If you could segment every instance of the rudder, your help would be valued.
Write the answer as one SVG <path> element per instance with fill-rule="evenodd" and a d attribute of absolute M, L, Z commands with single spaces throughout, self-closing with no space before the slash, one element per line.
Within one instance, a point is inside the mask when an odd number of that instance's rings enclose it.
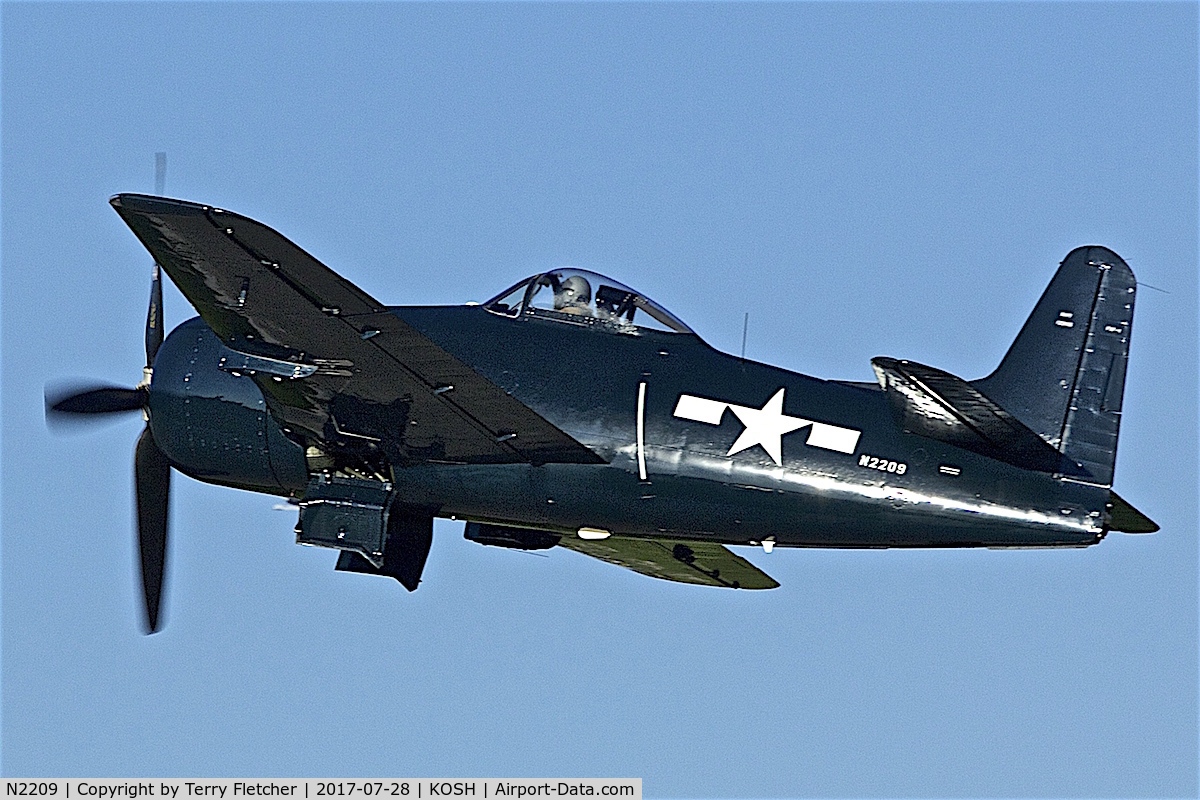
<path fill-rule="evenodd" d="M 1116 253 L 1101 246 L 1086 246 L 1070 251 L 999 366 L 991 375 L 972 383 L 977 389 L 1038 434 L 1067 457 L 1083 466 L 1091 476 L 1086 482 L 1111 488 L 1137 281 L 1129 267 Z"/>

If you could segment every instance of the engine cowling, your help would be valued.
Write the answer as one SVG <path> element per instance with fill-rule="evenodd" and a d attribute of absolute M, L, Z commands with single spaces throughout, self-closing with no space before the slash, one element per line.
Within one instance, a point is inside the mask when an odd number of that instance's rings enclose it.
<path fill-rule="evenodd" d="M 274 494 L 289 495 L 302 493 L 308 482 L 304 449 L 287 437 L 269 412 L 260 389 L 250 377 L 220 370 L 221 358 L 234 355 L 199 317 L 186 321 L 171 332 L 157 352 L 149 392 L 149 415 L 155 441 L 177 469 L 201 481 Z"/>

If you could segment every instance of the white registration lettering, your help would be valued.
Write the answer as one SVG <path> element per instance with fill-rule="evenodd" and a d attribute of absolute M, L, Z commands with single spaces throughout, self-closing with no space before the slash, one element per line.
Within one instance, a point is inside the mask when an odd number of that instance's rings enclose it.
<path fill-rule="evenodd" d="M 899 461 L 863 454 L 858 461 L 858 466 L 887 473 L 893 473 L 899 475 L 905 474 L 907 470 L 907 464 Z"/>

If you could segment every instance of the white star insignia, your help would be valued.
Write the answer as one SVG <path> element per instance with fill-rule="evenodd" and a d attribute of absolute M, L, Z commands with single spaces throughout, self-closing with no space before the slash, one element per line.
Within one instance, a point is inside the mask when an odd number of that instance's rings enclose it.
<path fill-rule="evenodd" d="M 782 413 L 785 389 L 781 388 L 759 409 L 729 404 L 730 408 L 746 427 L 726 455 L 732 455 L 757 445 L 761 445 L 777 465 L 782 465 L 781 436 L 813 423 L 809 420 L 789 416 Z"/>
<path fill-rule="evenodd" d="M 726 409 L 732 410 L 745 427 L 728 452 L 727 457 L 757 445 L 762 447 L 777 465 L 782 466 L 781 440 L 783 435 L 811 425 L 806 442 L 808 446 L 849 454 L 854 454 L 861 433 L 859 430 L 786 415 L 782 412 L 785 390 L 781 388 L 760 408 L 745 407 L 724 401 L 686 394 L 680 395 L 673 415 L 678 418 L 719 426 Z"/>

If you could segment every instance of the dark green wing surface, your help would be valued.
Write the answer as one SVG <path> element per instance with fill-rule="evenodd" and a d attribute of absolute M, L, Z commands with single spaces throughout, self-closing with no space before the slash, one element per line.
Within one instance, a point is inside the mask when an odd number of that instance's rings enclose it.
<path fill-rule="evenodd" d="M 254 375 L 280 424 L 318 440 L 347 435 L 380 440 L 400 466 L 428 461 L 460 463 L 603 463 L 600 457 L 392 314 L 381 304 L 271 228 L 240 215 L 207 206 L 149 196 L 122 193 L 109 202 L 228 348 L 235 351 L 224 368 Z"/>
<path fill-rule="evenodd" d="M 1155 533 L 1161 528 L 1155 523 L 1110 489 L 1109 529 L 1126 533 Z"/>
<path fill-rule="evenodd" d="M 657 539 L 640 539 L 612 536 L 602 540 L 587 540 L 565 535 L 558 544 L 574 551 L 656 578 L 679 582 L 731 588 L 754 589 L 769 589 L 778 587 L 779 583 L 750 563 L 719 544 Z"/>

